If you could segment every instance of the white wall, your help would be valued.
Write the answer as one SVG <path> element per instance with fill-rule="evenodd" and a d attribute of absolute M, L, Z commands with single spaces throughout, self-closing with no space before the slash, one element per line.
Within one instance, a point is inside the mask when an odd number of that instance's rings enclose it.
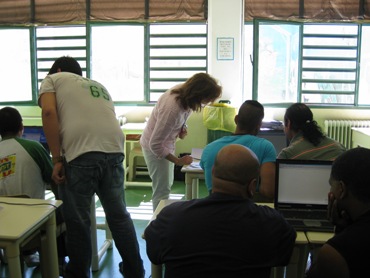
<path fill-rule="evenodd" d="M 213 76 L 218 79 L 223 87 L 223 92 L 222 99 L 231 101 L 232 105 L 238 106 L 242 103 L 243 87 L 243 58 L 242 54 L 244 19 L 244 0 L 213 0 L 208 2 L 208 72 Z M 233 52 L 234 56 L 232 60 L 226 59 L 218 59 L 218 55 L 220 51 L 217 46 L 218 39 L 222 39 L 224 38 L 233 39 Z"/>

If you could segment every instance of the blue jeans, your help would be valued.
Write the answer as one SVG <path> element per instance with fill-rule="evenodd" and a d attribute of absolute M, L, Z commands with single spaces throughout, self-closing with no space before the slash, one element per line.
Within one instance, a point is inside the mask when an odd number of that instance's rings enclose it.
<path fill-rule="evenodd" d="M 82 155 L 68 163 L 64 163 L 66 179 L 65 184 L 59 186 L 59 193 L 63 202 L 63 214 L 67 230 L 67 249 L 69 260 L 66 269 L 65 277 L 74 277 L 79 278 L 90 277 L 91 257 L 92 257 L 91 236 L 90 228 L 91 224 L 90 217 L 90 209 L 92 197 L 96 192 L 105 212 L 107 222 L 111 231 L 116 246 L 121 256 L 123 261 L 125 277 L 140 278 L 144 277 L 144 271 L 138 243 L 132 219 L 126 208 L 123 184 L 124 180 L 124 171 L 122 163 L 124 158 L 124 154 L 118 153 L 113 154 L 98 152 L 90 152 Z"/>

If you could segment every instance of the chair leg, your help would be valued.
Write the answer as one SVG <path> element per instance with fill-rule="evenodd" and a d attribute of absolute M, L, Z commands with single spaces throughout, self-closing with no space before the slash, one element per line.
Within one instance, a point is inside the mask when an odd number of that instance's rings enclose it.
<path fill-rule="evenodd" d="M 5 250 L 0 248 L 0 262 L 4 264 L 7 264 L 8 262 L 6 257 Z"/>
<path fill-rule="evenodd" d="M 95 195 L 93 195 L 92 200 L 90 213 L 91 223 L 91 233 L 92 253 L 92 271 L 98 271 L 99 269 L 98 249 L 97 231 L 96 220 Z"/>
<path fill-rule="evenodd" d="M 108 250 L 113 248 L 113 240 L 111 232 L 107 223 L 101 224 L 96 224 L 96 219 L 95 194 L 92 199 L 90 216 L 91 218 L 91 230 L 92 252 L 92 271 L 94 272 L 99 270 L 99 263 L 101 259 L 103 256 L 107 251 Z M 101 229 L 105 230 L 106 236 L 106 238 L 103 244 L 99 247 L 98 244 L 97 233 L 97 229 Z"/>
<path fill-rule="evenodd" d="M 135 179 L 136 174 L 136 170 L 135 155 L 130 154 L 129 157 L 129 172 L 128 179 L 129 181 L 133 181 L 134 177 Z"/>

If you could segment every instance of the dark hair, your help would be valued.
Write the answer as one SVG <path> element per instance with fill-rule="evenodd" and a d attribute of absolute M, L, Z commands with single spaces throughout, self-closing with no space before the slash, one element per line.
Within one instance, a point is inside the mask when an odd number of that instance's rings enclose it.
<path fill-rule="evenodd" d="M 20 114 L 17 109 L 10 107 L 5 107 L 1 109 L 0 110 L 0 135 L 3 137 L 7 135 L 16 135 L 23 128 L 22 119 L 22 118 Z"/>
<path fill-rule="evenodd" d="M 287 125 L 289 120 L 291 129 L 297 132 L 302 131 L 304 137 L 309 141 L 315 146 L 317 146 L 325 136 L 315 120 L 313 120 L 313 114 L 309 107 L 302 103 L 296 103 L 287 108 L 284 117 L 284 124 Z"/>
<path fill-rule="evenodd" d="M 62 56 L 56 60 L 52 66 L 49 71 L 49 74 L 53 74 L 58 72 L 58 69 L 63 72 L 69 72 L 74 73 L 78 75 L 82 76 L 82 70 L 79 64 L 76 59 L 73 58 L 68 56 Z"/>
<path fill-rule="evenodd" d="M 258 101 L 254 100 L 248 100 L 243 103 L 239 109 L 238 114 L 238 119 L 237 117 L 238 123 L 238 127 L 241 131 L 242 130 L 250 132 L 253 131 L 257 128 L 258 128 L 262 121 L 264 117 L 264 107 Z"/>
<path fill-rule="evenodd" d="M 183 84 L 171 92 L 179 95 L 175 98 L 180 102 L 184 109 L 190 109 L 194 111 L 200 111 L 202 107 L 202 103 L 207 102 L 212 102 L 221 96 L 222 91 L 222 87 L 217 84 L 217 80 L 213 78 L 213 77 L 206 73 L 197 73 L 191 77 Z"/>
<path fill-rule="evenodd" d="M 370 201 L 370 176 L 368 172 L 370 168 L 370 149 L 360 147 L 349 150 L 343 153 L 336 158 L 333 163 L 331 172 L 331 176 L 334 180 L 343 182 L 357 199 L 361 201 L 369 203 Z"/>

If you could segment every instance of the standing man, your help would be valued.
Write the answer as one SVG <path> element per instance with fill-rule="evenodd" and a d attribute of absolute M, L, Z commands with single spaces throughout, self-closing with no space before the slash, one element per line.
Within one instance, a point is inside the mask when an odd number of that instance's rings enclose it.
<path fill-rule="evenodd" d="M 74 277 L 79 278 L 90 277 L 91 258 L 92 254 L 90 227 L 90 208 L 92 196 L 96 193 L 101 202 L 117 248 L 123 260 L 119 265 L 119 269 L 125 278 L 144 278 L 144 270 L 134 227 L 130 214 L 127 212 L 123 187 L 124 171 L 122 163 L 124 158 L 124 137 L 117 121 L 111 96 L 103 85 L 95 81 L 82 77 L 82 71 L 78 62 L 73 57 L 61 57 L 55 61 L 48 74 L 41 84 L 39 95 L 39 104 L 42 109 L 42 118 L 45 135 L 52 155 L 52 160 L 54 165 L 52 178 L 59 187 L 59 193 L 64 204 L 63 211 L 67 229 L 67 245 L 69 260 L 65 270 L 65 277 Z"/>

